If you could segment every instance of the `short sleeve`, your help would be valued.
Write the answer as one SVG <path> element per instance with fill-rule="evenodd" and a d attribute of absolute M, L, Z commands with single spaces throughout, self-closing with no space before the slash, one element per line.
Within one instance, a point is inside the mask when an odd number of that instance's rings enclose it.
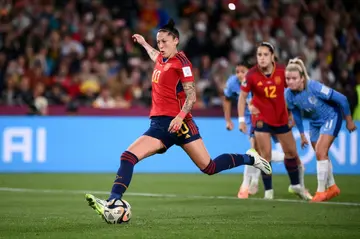
<path fill-rule="evenodd" d="M 224 89 L 224 96 L 228 98 L 231 98 L 232 96 L 233 91 L 232 88 L 233 88 L 232 85 L 233 84 L 232 77 L 229 77 L 226 83 L 226 85 Z"/>
<path fill-rule="evenodd" d="M 182 52 L 175 55 L 176 59 L 177 57 L 178 62 L 176 65 L 176 69 L 178 73 L 180 80 L 182 83 L 187 82 L 193 82 L 194 80 L 193 72 L 192 69 L 192 65 L 191 63 L 185 55 Z"/>
<path fill-rule="evenodd" d="M 180 80 L 182 83 L 185 82 L 190 82 L 194 81 L 194 78 L 192 70 L 192 66 L 190 65 L 184 65 L 186 66 L 182 66 L 179 70 Z"/>
<path fill-rule="evenodd" d="M 247 93 L 249 93 L 251 90 L 251 78 L 249 74 L 248 73 L 245 77 L 245 78 L 241 84 L 241 90 Z"/>

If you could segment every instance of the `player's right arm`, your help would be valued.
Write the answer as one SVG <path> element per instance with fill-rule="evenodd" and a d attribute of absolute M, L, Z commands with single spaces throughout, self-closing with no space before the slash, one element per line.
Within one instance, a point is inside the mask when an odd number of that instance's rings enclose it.
<path fill-rule="evenodd" d="M 301 147 L 303 148 L 307 146 L 308 144 L 308 142 L 304 133 L 304 129 L 303 124 L 301 112 L 299 108 L 295 106 L 292 100 L 291 94 L 289 89 L 286 89 L 285 94 L 285 98 L 287 106 L 287 109 L 290 110 L 290 111 L 295 122 L 295 124 L 298 129 L 300 133 L 301 139 Z"/>
<path fill-rule="evenodd" d="M 241 85 L 241 90 L 240 95 L 238 101 L 238 116 L 239 126 L 239 130 L 246 134 L 247 131 L 245 121 L 245 116 L 246 100 L 250 91 L 251 91 L 251 79 L 249 76 L 249 71 Z"/>
<path fill-rule="evenodd" d="M 232 130 L 234 125 L 231 119 L 231 94 L 232 96 L 231 87 L 231 78 L 230 78 L 227 80 L 226 87 L 224 90 L 223 103 L 223 107 L 224 115 L 226 122 L 226 129 L 228 130 Z"/>
<path fill-rule="evenodd" d="M 238 101 L 238 112 L 239 130 L 241 131 L 246 134 L 247 130 L 245 122 L 245 114 L 246 100 L 249 93 L 243 90 L 241 90 L 240 95 Z"/>
<path fill-rule="evenodd" d="M 147 52 L 149 56 L 154 62 L 156 61 L 158 56 L 161 53 L 155 49 L 145 41 L 144 37 L 138 34 L 134 34 L 132 37 L 135 43 L 136 42 L 137 42 L 144 47 L 144 48 Z"/>

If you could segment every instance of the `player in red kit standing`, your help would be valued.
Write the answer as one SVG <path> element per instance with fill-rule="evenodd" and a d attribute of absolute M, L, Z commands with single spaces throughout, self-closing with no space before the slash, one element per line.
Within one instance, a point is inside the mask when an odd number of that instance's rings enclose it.
<path fill-rule="evenodd" d="M 270 43 L 264 42 L 257 47 L 257 65 L 250 69 L 247 74 L 246 78 L 241 87 L 241 92 L 238 105 L 239 114 L 240 130 L 245 133 L 246 131 L 246 125 L 243 119 L 246 99 L 249 92 L 253 93 L 252 104 L 257 111 L 252 116 L 252 123 L 254 127 L 255 140 L 259 150 L 260 155 L 270 162 L 271 156 L 271 135 L 274 134 L 279 141 L 285 154 L 284 163 L 290 179 L 291 184 L 289 190 L 295 193 L 303 199 L 310 200 L 311 196 L 305 189 L 303 181 L 303 169 L 296 148 L 296 143 L 289 125 L 289 116 L 285 102 L 284 91 L 286 86 L 285 79 L 285 68 L 275 63 L 274 48 Z M 265 193 L 265 199 L 273 199 L 274 195 L 272 187 L 272 175 L 266 175 L 262 173 L 262 178 L 264 183 Z"/>
<path fill-rule="evenodd" d="M 141 35 L 136 34 L 132 36 L 134 40 L 145 48 L 150 57 L 155 63 L 154 70 L 152 76 L 152 106 L 150 114 L 151 121 L 150 128 L 123 152 L 120 159 L 120 165 L 112 189 L 110 196 L 107 201 L 99 199 L 89 194 L 85 196 L 90 205 L 98 214 L 103 215 L 106 207 L 111 208 L 115 201 L 121 199 L 129 185 L 132 177 L 134 165 L 145 158 L 158 153 L 163 153 L 168 149 L 175 144 L 182 148 L 203 173 L 210 175 L 235 167 L 246 164 L 255 166 L 261 170 L 266 174 L 271 174 L 271 166 L 265 159 L 261 158 L 257 152 L 253 149 L 248 150 L 245 154 L 223 154 L 212 160 L 206 149 L 197 127 L 190 112 L 192 107 L 196 100 L 196 95 L 194 78 L 192 72 L 192 65 L 183 52 L 177 52 L 177 46 L 179 42 L 179 31 L 174 27 L 174 23 L 171 19 L 169 23 L 162 27 L 157 34 L 157 45 L 160 51 L 158 51 L 150 46 Z"/>

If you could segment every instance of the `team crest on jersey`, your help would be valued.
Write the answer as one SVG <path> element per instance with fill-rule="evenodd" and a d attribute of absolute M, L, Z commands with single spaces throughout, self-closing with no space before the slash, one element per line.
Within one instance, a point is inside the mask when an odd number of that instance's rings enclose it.
<path fill-rule="evenodd" d="M 256 122 L 256 127 L 258 128 L 262 128 L 263 126 L 263 121 L 260 120 Z"/>
<path fill-rule="evenodd" d="M 166 63 L 164 67 L 164 71 L 166 71 L 171 67 L 172 63 Z"/>
<path fill-rule="evenodd" d="M 314 105 L 317 103 L 317 100 L 315 96 L 310 96 L 308 99 L 309 102 Z"/>
<path fill-rule="evenodd" d="M 276 76 L 275 79 L 275 83 L 276 85 L 280 85 L 281 83 L 281 78 L 278 76 Z"/>

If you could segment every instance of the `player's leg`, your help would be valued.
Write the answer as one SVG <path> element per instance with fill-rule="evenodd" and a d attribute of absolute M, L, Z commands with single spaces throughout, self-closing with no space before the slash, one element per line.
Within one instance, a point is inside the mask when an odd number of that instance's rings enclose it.
<path fill-rule="evenodd" d="M 199 133 L 198 128 L 193 120 L 188 120 L 183 123 L 182 129 L 180 130 L 181 134 L 179 134 L 177 144 L 181 146 L 183 149 L 202 172 L 207 174 L 212 175 L 231 168 L 237 167 L 241 165 L 252 165 L 255 167 L 259 168 L 267 173 L 271 174 L 271 167 L 264 159 L 260 157 L 254 149 L 251 149 L 246 152 L 246 154 L 224 154 L 220 155 L 212 160 L 209 154 Z"/>
<path fill-rule="evenodd" d="M 249 197 L 250 191 L 250 185 L 253 185 L 253 187 L 257 186 L 258 180 L 259 179 L 255 177 L 258 176 L 257 172 L 259 171 L 260 173 L 260 170 L 254 167 L 249 165 L 245 165 L 244 167 L 243 180 L 239 189 L 238 194 L 238 198 L 244 199 Z M 255 148 L 255 144 L 253 134 L 251 134 L 249 139 L 251 147 L 251 148 Z M 256 185 L 253 184 L 257 183 L 256 184 Z M 252 193 L 254 191 L 253 189 Z M 254 194 L 257 192 L 253 193 Z"/>
<path fill-rule="evenodd" d="M 287 126 L 276 127 L 277 134 L 277 138 L 282 146 L 283 151 L 285 155 L 284 163 L 290 179 L 290 184 L 291 190 L 301 198 L 306 200 L 310 200 L 311 196 L 300 183 L 300 172 L 299 168 L 301 167 L 301 162 L 297 153 L 296 142 L 294 137 L 289 127 Z"/>
<path fill-rule="evenodd" d="M 130 145 L 127 150 L 123 152 L 120 158 L 120 166 L 113 184 L 110 196 L 107 201 L 97 198 L 91 194 L 86 194 L 85 197 L 91 207 L 105 220 L 104 213 L 105 207 L 110 207 L 114 203 L 116 199 L 120 199 L 129 186 L 132 177 L 135 164 L 141 160 L 154 154 L 164 149 L 163 143 L 158 139 L 145 135 L 143 135 L 137 139 L 134 143 Z"/>
<path fill-rule="evenodd" d="M 120 199 L 129 186 L 133 173 L 134 166 L 137 162 L 156 153 L 160 153 L 164 152 L 174 144 L 173 140 L 167 131 L 168 125 L 172 118 L 157 117 L 156 119 L 152 119 L 150 128 L 140 137 L 135 141 L 121 154 L 120 161 L 120 166 L 117 172 L 110 195 L 107 201 L 99 199 L 90 194 L 86 194 L 86 199 L 94 210 L 104 218 L 103 214 L 104 212 L 104 205 L 111 207 L 117 199 Z"/>
<path fill-rule="evenodd" d="M 156 138 L 147 135 L 143 135 L 134 142 L 121 154 L 120 161 L 120 166 L 117 172 L 117 174 L 112 187 L 111 193 L 108 199 L 109 201 L 113 199 L 120 199 L 129 186 L 131 181 L 135 164 L 144 159 L 166 149 L 162 141 Z"/>
<path fill-rule="evenodd" d="M 271 168 L 268 162 L 264 159 L 253 149 L 248 150 L 245 154 L 238 154 L 228 153 L 219 155 L 215 159 L 211 159 L 211 158 L 201 138 L 195 140 L 185 144 L 181 146 L 183 149 L 197 166 L 202 172 L 209 175 L 213 175 L 225 170 L 226 170 L 243 165 L 252 165 L 258 168 L 267 173 L 271 173 Z"/>
<path fill-rule="evenodd" d="M 331 161 L 329 159 L 328 152 L 332 144 L 340 129 L 341 125 L 341 115 L 327 121 L 320 129 L 320 135 L 315 146 L 316 157 L 317 161 L 317 172 L 318 186 L 316 194 L 313 199 L 314 202 L 325 201 L 337 196 L 340 194 L 340 189 L 336 186 L 333 174 L 332 169 Z M 328 183 L 328 190 L 326 187 Z"/>
<path fill-rule="evenodd" d="M 259 179 L 261 174 L 261 170 L 258 169 L 254 167 L 251 167 L 250 170 L 250 174 L 251 180 L 250 185 L 248 191 L 248 192 L 250 195 L 254 195 L 257 193 L 258 189 Z M 256 144 L 255 137 L 253 134 L 251 140 L 252 148 L 254 148 L 258 153 L 258 148 Z"/>
<path fill-rule="evenodd" d="M 272 162 L 284 162 L 285 156 L 284 152 L 272 150 Z M 305 187 L 304 182 L 304 174 L 305 170 L 304 166 L 301 161 L 299 157 L 298 158 L 298 163 L 299 177 L 300 185 L 303 187 Z M 278 140 L 276 136 L 277 135 L 272 135 L 272 139 L 273 139 L 275 145 L 281 145 Z M 295 194 L 295 193 L 291 185 L 289 185 L 288 189 L 289 193 L 291 193 Z"/>
<path fill-rule="evenodd" d="M 272 148 L 271 155 L 271 162 L 282 162 L 284 161 L 284 157 L 285 155 L 282 151 L 274 150 Z M 280 144 L 276 136 L 277 135 L 271 135 L 272 138 L 275 146 Z"/>
<path fill-rule="evenodd" d="M 260 129 L 256 128 L 255 133 L 255 138 L 257 147 L 261 156 L 267 160 L 269 163 L 271 160 L 271 135 L 270 133 L 265 131 L 267 128 L 267 124 Z M 261 173 L 263 184 L 264 184 L 265 194 L 264 198 L 267 199 L 273 199 L 274 197 L 274 193 L 272 185 L 272 175 L 268 175 L 263 173 Z M 264 130 L 262 131 L 257 131 L 259 130 Z"/>
<path fill-rule="evenodd" d="M 249 165 L 245 165 L 244 167 L 243 180 L 239 189 L 238 194 L 238 198 L 239 198 L 243 199 L 248 198 L 249 194 L 255 194 L 257 191 L 258 182 L 258 178 L 260 174 L 260 170 L 254 167 Z M 248 118 L 246 123 L 248 131 L 247 134 L 249 137 L 251 148 L 254 148 L 256 151 L 256 147 L 254 137 L 254 129 L 251 123 L 251 118 Z M 250 190 L 250 186 L 252 186 L 252 189 L 250 193 Z"/>
<path fill-rule="evenodd" d="M 328 183 L 329 176 L 330 170 L 330 161 L 328 157 L 328 151 L 334 139 L 334 136 L 329 135 L 321 134 L 315 146 L 316 157 L 317 161 L 317 177 L 318 185 L 316 193 L 312 201 L 316 202 L 325 201 L 327 200 L 327 192 L 326 187 Z M 332 174 L 331 186 L 336 186 Z"/>

